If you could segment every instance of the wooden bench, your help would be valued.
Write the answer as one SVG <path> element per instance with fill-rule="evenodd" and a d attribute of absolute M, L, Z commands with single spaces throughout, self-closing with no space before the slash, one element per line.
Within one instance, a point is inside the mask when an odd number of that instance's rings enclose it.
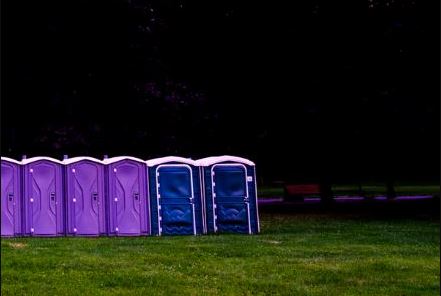
<path fill-rule="evenodd" d="M 311 184 L 286 184 L 284 187 L 284 199 L 287 200 L 295 200 L 302 199 L 307 196 L 317 196 L 322 198 L 322 199 L 327 197 L 329 195 L 333 196 L 332 195 L 332 193 L 326 192 L 321 184 L 309 183 Z"/>

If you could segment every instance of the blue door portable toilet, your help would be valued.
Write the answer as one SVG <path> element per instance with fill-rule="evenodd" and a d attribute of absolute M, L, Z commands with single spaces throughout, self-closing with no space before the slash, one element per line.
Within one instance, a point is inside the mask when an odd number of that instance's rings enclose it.
<path fill-rule="evenodd" d="M 202 176 L 202 184 L 205 202 L 206 222 L 208 233 L 243 233 L 254 234 L 260 232 L 257 198 L 257 190 L 255 165 L 251 160 L 233 156 L 221 156 L 217 157 L 210 157 L 197 160 L 196 163 L 200 168 Z"/>
<path fill-rule="evenodd" d="M 161 235 L 194 235 L 204 233 L 205 226 L 202 211 L 202 198 L 200 184 L 200 173 L 195 161 L 180 157 L 171 156 L 167 157 L 152 159 L 147 161 L 149 181 L 152 224 L 152 234 Z"/>

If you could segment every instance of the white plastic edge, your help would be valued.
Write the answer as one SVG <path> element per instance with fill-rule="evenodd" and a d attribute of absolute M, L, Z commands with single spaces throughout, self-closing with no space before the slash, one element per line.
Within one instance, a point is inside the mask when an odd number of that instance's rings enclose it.
<path fill-rule="evenodd" d="M 30 158 L 24 159 L 20 162 L 24 165 L 34 162 L 42 160 L 46 160 L 57 163 L 62 164 L 63 164 L 63 162 L 57 159 L 56 159 L 49 157 L 34 157 Z"/>
<path fill-rule="evenodd" d="M 201 166 L 209 166 L 217 163 L 226 162 L 228 161 L 240 163 L 251 166 L 255 166 L 254 162 L 251 161 L 247 159 L 235 156 L 223 155 L 225 156 L 210 157 L 204 158 L 197 160 L 196 161 L 196 165 Z"/>
<path fill-rule="evenodd" d="M 123 160 L 127 159 L 132 160 L 138 162 L 145 163 L 145 161 L 141 159 L 135 157 L 127 156 L 117 156 L 119 157 L 114 157 L 106 159 L 103 160 L 102 163 L 107 164 L 114 163 Z"/>
<path fill-rule="evenodd" d="M 99 164 L 104 164 L 104 162 L 102 160 L 91 157 L 85 156 L 81 156 L 79 157 L 75 157 L 66 159 L 61 162 L 66 165 L 70 164 L 84 160 L 88 160 L 94 162 L 101 163 Z"/>
<path fill-rule="evenodd" d="M 188 164 L 193 166 L 197 166 L 196 161 L 192 160 L 192 159 L 174 156 L 167 156 L 169 157 L 164 157 L 152 159 L 146 161 L 148 167 L 152 167 L 161 164 L 171 162 L 176 162 Z"/>
<path fill-rule="evenodd" d="M 6 157 L 1 157 L 1 161 L 7 161 L 13 163 L 22 165 L 21 164 L 23 163 L 20 161 L 18 161 L 14 159 Z"/>

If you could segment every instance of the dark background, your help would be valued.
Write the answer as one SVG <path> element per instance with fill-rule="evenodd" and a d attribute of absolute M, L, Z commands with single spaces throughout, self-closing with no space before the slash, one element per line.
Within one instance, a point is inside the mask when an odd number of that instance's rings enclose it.
<path fill-rule="evenodd" d="M 330 1 L 180 1 L 176 0 L 146 1 L 30 1 L 2 0 L 2 42 L 1 155 L 13 157 L 46 155 L 61 159 L 63 154 L 71 156 L 89 155 L 93 157 L 131 155 L 145 159 L 173 155 L 196 158 L 226 154 L 242 156 L 256 161 L 261 181 L 316 179 L 326 176 L 336 181 L 387 179 L 420 181 L 439 180 L 439 64 L 439 1 L 404 0 Z"/>

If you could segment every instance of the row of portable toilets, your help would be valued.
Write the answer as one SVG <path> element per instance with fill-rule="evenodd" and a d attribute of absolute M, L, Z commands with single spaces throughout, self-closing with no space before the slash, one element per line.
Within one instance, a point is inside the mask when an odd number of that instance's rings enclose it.
<path fill-rule="evenodd" d="M 1 157 L 1 236 L 98 236 L 102 235 L 117 236 L 165 235 L 217 233 L 231 232 L 252 234 L 260 232 L 257 202 L 255 164 L 244 158 L 229 156 L 210 157 L 198 160 L 176 157 L 165 157 L 145 161 L 134 157 L 124 156 L 101 160 L 89 157 L 66 158 L 62 161 L 47 157 L 34 157 L 18 161 L 5 157 Z"/>

